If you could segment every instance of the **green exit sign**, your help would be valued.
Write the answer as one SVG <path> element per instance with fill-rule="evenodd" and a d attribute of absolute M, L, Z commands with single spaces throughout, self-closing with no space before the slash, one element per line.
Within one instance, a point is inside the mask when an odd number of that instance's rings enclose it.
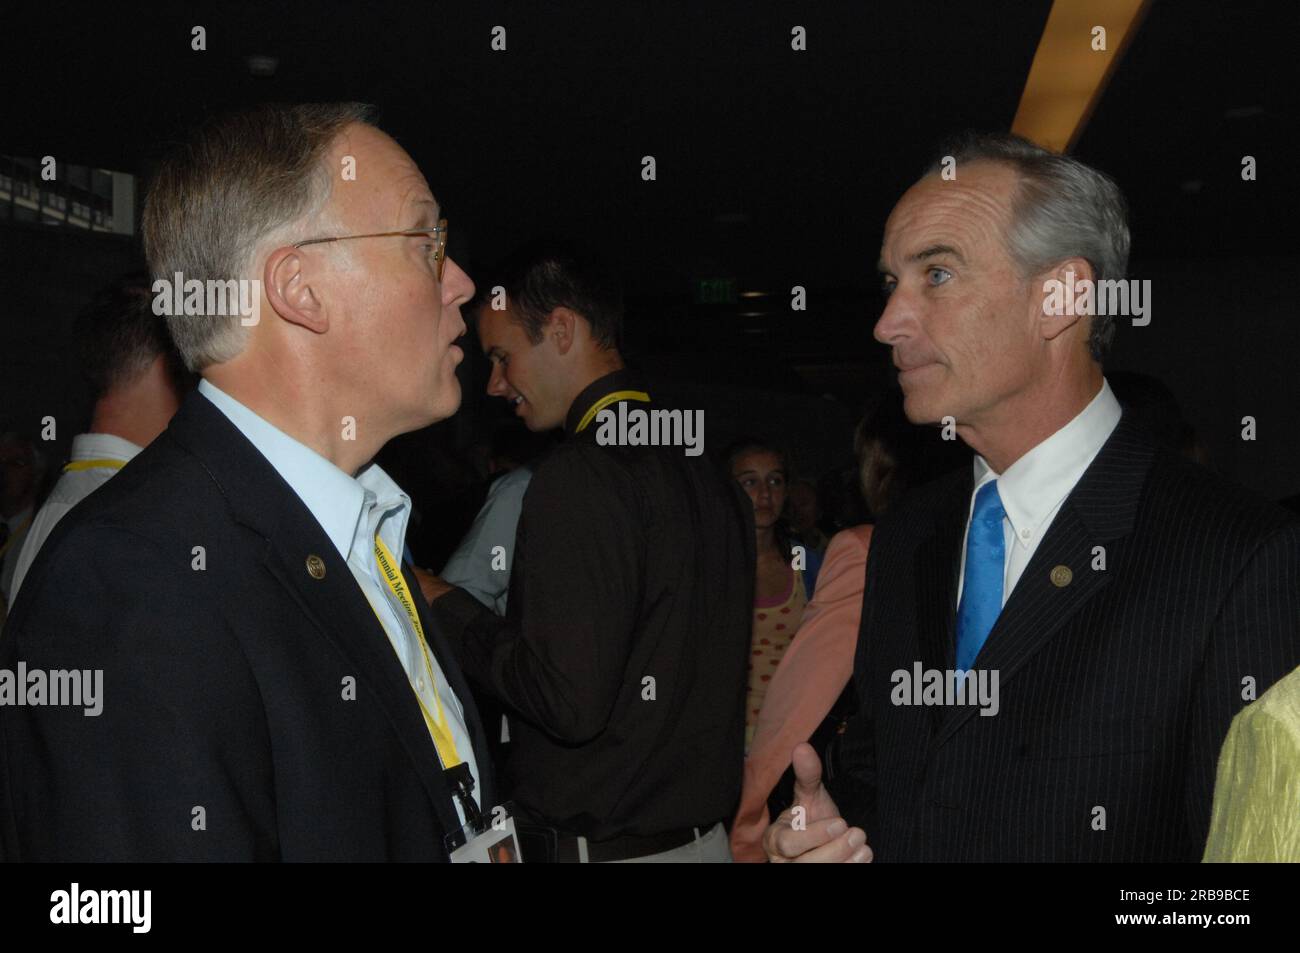
<path fill-rule="evenodd" d="M 737 301 L 736 283 L 734 279 L 726 278 L 700 279 L 697 286 L 697 302 L 703 304 L 731 304 Z"/>

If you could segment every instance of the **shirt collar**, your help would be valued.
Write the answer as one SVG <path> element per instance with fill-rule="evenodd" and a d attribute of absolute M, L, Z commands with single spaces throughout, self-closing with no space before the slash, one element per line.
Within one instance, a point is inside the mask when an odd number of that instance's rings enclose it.
<path fill-rule="evenodd" d="M 411 509 L 409 496 L 376 464 L 371 463 L 360 472 L 355 482 L 363 489 L 364 502 L 360 518 L 356 524 L 353 545 L 368 558 L 373 549 L 373 536 L 378 532 L 399 561 L 402 557 L 405 533 Z"/>
<path fill-rule="evenodd" d="M 204 378 L 197 389 L 226 416 L 271 464 L 310 511 L 345 561 L 353 548 L 358 528 L 368 504 L 367 491 L 373 494 L 375 505 L 384 508 L 405 504 L 392 528 L 400 531 L 395 540 L 384 534 L 391 548 L 400 556 L 410 500 L 377 464 L 370 464 L 354 479 L 331 462 L 269 423 L 247 407 Z"/>
<path fill-rule="evenodd" d="M 1043 523 L 1068 495 L 1101 449 L 1119 421 L 1122 410 L 1104 378 L 1099 392 L 1075 418 L 1018 459 L 1001 475 L 994 472 L 984 458 L 977 454 L 973 461 L 975 483 L 973 493 L 995 478 L 998 482 L 998 493 L 1017 542 L 1026 547 L 1035 540 Z"/>
<path fill-rule="evenodd" d="M 141 451 L 142 447 L 113 434 L 92 432 L 78 435 L 73 438 L 69 457 L 73 461 L 108 459 L 126 463 Z"/>
<path fill-rule="evenodd" d="M 565 431 L 570 435 L 575 434 L 587 415 L 603 399 L 622 392 L 629 392 L 627 399 L 633 399 L 631 394 L 639 394 L 642 401 L 649 401 L 641 374 L 628 368 L 622 368 L 595 380 L 582 391 L 574 401 L 568 412 L 565 423 Z M 617 407 L 618 401 L 612 401 L 605 406 Z M 588 420 L 588 427 L 592 426 Z"/>

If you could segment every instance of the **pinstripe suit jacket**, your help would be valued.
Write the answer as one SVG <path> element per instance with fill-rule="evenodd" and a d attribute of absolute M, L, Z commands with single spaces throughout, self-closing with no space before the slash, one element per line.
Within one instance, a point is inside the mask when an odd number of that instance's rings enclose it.
<path fill-rule="evenodd" d="M 968 468 L 914 492 L 879 522 L 873 535 L 854 676 L 862 710 L 844 740 L 845 784 L 866 794 L 858 817 L 880 861 L 1198 861 L 1209 826 L 1217 754 L 1235 713 L 1300 662 L 1300 520 L 1148 442 L 1126 414 L 1065 502 L 1002 611 L 974 667 L 998 673 L 998 711 L 987 717 L 974 705 L 900 705 L 896 671 L 954 668 L 957 576 L 973 478 Z"/>

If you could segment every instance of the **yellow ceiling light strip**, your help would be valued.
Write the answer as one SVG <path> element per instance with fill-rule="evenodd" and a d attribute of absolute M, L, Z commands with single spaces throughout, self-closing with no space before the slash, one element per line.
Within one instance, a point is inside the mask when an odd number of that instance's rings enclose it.
<path fill-rule="evenodd" d="M 1034 57 L 1011 131 L 1055 152 L 1069 152 L 1077 141 L 1150 5 L 1150 0 L 1055 0 Z M 1104 51 L 1093 48 L 1101 43 L 1097 28 L 1104 28 Z"/>

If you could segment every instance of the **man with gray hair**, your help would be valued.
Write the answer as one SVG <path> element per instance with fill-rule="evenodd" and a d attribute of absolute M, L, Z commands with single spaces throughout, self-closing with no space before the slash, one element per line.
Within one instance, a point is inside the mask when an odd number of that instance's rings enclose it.
<path fill-rule="evenodd" d="M 474 294 L 470 279 L 446 254 L 447 223 L 419 168 L 395 141 L 371 125 L 363 106 L 265 106 L 211 122 L 160 164 L 142 219 L 156 302 L 187 365 L 203 378 L 162 435 L 57 525 L 31 568 L 0 645 L 0 668 L 103 670 L 102 715 L 40 705 L 0 706 L 0 854 L 11 860 L 444 860 L 493 807 L 485 738 L 468 690 L 401 558 L 411 500 L 371 459 L 389 438 L 447 417 L 459 406 L 460 306 Z M 254 308 L 210 307 L 204 288 L 232 283 Z M 175 308 L 174 282 L 184 291 L 184 309 Z"/>
<path fill-rule="evenodd" d="M 886 224 L 880 262 L 887 302 L 874 336 L 891 347 L 909 420 L 950 426 L 977 452 L 974 465 L 908 494 L 879 521 L 873 534 L 854 675 L 861 711 L 844 739 L 842 774 L 866 791 L 862 816 L 842 818 L 810 746 L 795 748 L 796 802 L 766 832 L 764 845 L 771 861 L 1197 861 L 1208 833 L 1217 753 L 1235 713 L 1300 662 L 1300 524 L 1289 514 L 1155 445 L 1111 394 L 1099 364 L 1114 331 L 1114 315 L 1099 315 L 1058 291 L 1125 277 L 1130 242 L 1123 199 L 1115 183 L 1098 171 L 1009 135 L 973 137 L 957 145 L 900 199 Z M 993 687 L 995 715 L 977 699 L 939 690 L 954 682 Z"/>

